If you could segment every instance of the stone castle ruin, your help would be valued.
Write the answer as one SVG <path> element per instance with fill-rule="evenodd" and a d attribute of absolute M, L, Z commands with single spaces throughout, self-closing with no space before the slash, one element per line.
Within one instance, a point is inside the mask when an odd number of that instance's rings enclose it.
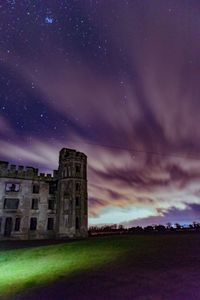
<path fill-rule="evenodd" d="M 0 161 L 0 239 L 42 239 L 86 237 L 88 220 L 87 213 L 87 155 L 72 149 L 63 148 L 59 154 L 59 165 L 58 170 L 53 170 L 53 176 L 50 174 L 38 173 L 38 169 L 32 167 L 28 167 L 11 165 L 8 162 Z"/>

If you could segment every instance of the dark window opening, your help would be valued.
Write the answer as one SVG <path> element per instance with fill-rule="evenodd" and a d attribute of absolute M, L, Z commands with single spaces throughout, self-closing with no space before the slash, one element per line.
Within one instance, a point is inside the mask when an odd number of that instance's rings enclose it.
<path fill-rule="evenodd" d="M 79 218 L 77 216 L 76 219 L 76 230 L 79 230 L 80 226 L 79 222 Z"/>
<path fill-rule="evenodd" d="M 15 221 L 15 225 L 14 229 L 15 231 L 19 231 L 20 230 L 20 226 L 21 220 L 20 218 L 16 218 Z"/>
<path fill-rule="evenodd" d="M 80 183 L 76 183 L 76 191 L 80 191 Z"/>
<path fill-rule="evenodd" d="M 76 165 L 76 174 L 80 174 L 81 170 L 81 166 L 80 165 Z"/>
<path fill-rule="evenodd" d="M 11 217 L 7 217 L 5 221 L 4 235 L 8 237 L 9 236 L 11 235 L 13 226 L 13 222 Z"/>
<path fill-rule="evenodd" d="M 40 189 L 39 185 L 38 184 L 34 184 L 33 187 L 32 191 L 34 194 L 38 194 Z"/>
<path fill-rule="evenodd" d="M 9 198 L 5 198 L 4 203 L 4 209 L 18 209 L 19 203 L 19 199 Z"/>
<path fill-rule="evenodd" d="M 38 203 L 39 203 L 38 199 L 34 199 L 36 198 L 32 199 L 32 202 L 31 209 L 36 210 L 38 209 Z"/>
<path fill-rule="evenodd" d="M 6 192 L 19 192 L 20 185 L 19 184 L 11 183 L 6 183 Z"/>
<path fill-rule="evenodd" d="M 76 206 L 79 206 L 80 204 L 80 198 L 78 197 L 76 197 Z"/>
<path fill-rule="evenodd" d="M 69 152 L 67 151 L 64 156 L 66 158 L 70 157 L 69 156 Z"/>
<path fill-rule="evenodd" d="M 34 230 L 33 231 L 37 229 L 37 218 L 33 217 L 30 219 L 30 230 Z"/>
<path fill-rule="evenodd" d="M 71 214 L 73 210 L 73 204 L 71 199 L 69 202 L 69 210 Z"/>
<path fill-rule="evenodd" d="M 54 219 L 52 218 L 48 218 L 47 226 L 47 230 L 53 230 L 54 228 Z"/>
<path fill-rule="evenodd" d="M 53 210 L 54 210 L 55 202 L 53 199 L 49 199 L 48 202 L 48 209 Z"/>
<path fill-rule="evenodd" d="M 56 192 L 57 188 L 57 186 L 55 182 L 50 182 L 49 185 L 49 194 L 54 194 Z"/>

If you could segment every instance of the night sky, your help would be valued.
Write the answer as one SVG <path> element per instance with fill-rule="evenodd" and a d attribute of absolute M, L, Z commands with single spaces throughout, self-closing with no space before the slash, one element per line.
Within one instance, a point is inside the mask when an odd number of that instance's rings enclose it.
<path fill-rule="evenodd" d="M 199 0 L 72 0 L 48 0 L 0 0 L 0 159 L 15 163 L 39 167 L 41 171 L 47 171 L 57 168 L 59 150 L 64 147 L 74 148 L 88 155 L 89 224 L 122 223 L 128 226 L 178 222 L 184 224 L 194 221 L 200 221 L 200 6 Z"/>

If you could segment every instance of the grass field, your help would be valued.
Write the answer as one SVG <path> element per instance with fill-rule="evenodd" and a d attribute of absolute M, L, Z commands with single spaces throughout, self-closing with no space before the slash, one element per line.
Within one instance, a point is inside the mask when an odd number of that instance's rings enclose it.
<path fill-rule="evenodd" d="M 178 299 L 183 300 L 200 299 L 200 238 L 199 234 L 178 235 L 118 236 L 110 236 L 43 246 L 37 241 L 31 248 L 27 241 L 24 248 L 14 243 L 7 247 L 4 241 L 0 243 L 0 299 L 10 298 L 15 299 L 109 299 Z M 16 245 L 19 249 L 14 249 Z"/>

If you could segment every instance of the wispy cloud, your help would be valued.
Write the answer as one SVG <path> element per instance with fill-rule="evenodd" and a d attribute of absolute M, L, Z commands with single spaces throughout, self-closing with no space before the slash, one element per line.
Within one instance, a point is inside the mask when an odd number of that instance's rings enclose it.
<path fill-rule="evenodd" d="M 40 136 L 39 129 L 28 141 L 17 135 L 6 116 L 0 117 L 0 154 L 2 158 L 38 165 L 46 171 L 57 167 L 59 150 L 63 147 L 73 147 L 88 154 L 89 197 L 90 219 L 92 223 L 113 222 L 124 222 L 128 219 L 132 222 L 142 222 L 142 218 L 150 222 L 154 217 L 157 221 L 175 217 L 174 209 L 177 213 L 177 218 L 183 212 L 192 218 L 191 210 L 187 207 L 199 204 L 200 164 L 199 155 L 195 155 L 197 160 L 190 159 L 191 153 L 200 152 L 199 108 L 199 90 L 200 42 L 198 29 L 199 19 L 198 13 L 188 5 L 177 1 L 176 6 L 178 14 L 171 14 L 168 8 L 168 1 L 153 5 L 148 1 L 136 1 L 125 7 L 122 2 L 110 1 L 106 4 L 100 3 L 98 13 L 95 13 L 91 0 L 79 3 L 84 15 L 91 13 L 90 24 L 102 32 L 98 40 L 98 51 L 102 51 L 101 42 L 106 40 L 108 44 L 107 56 L 99 63 L 98 59 L 90 55 L 85 48 L 80 50 L 77 46 L 77 39 L 72 39 L 63 46 L 57 35 L 50 34 L 49 29 L 44 29 L 48 38 L 44 41 L 38 40 L 38 26 L 33 33 L 33 39 L 40 51 L 39 58 L 35 60 L 24 54 L 18 52 L 23 41 L 19 38 L 16 42 L 18 46 L 16 51 L 6 52 L 6 48 L 1 50 L 1 62 L 8 70 L 16 73 L 22 82 L 35 85 L 33 93 L 37 93 L 44 105 L 72 124 L 61 137 L 58 129 L 54 136 Z M 63 47 L 74 53 L 69 57 L 62 51 Z M 109 16 L 114 4 L 116 19 Z M 96 143 L 110 145 L 116 148 L 91 145 Z M 135 149 L 139 151 L 118 149 L 119 145 L 123 148 Z M 102 26 L 102 15 L 105 24 L 110 26 Z M 192 18 L 186 18 L 191 14 Z"/>

